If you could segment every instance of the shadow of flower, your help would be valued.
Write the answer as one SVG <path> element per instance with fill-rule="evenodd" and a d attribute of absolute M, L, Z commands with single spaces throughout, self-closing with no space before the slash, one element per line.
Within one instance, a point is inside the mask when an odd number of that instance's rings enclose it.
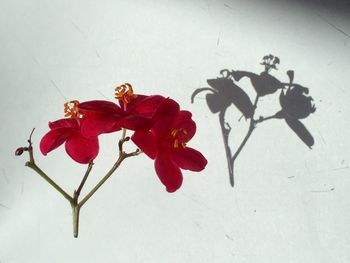
<path fill-rule="evenodd" d="M 218 113 L 225 149 L 230 181 L 230 185 L 234 187 L 234 165 L 237 157 L 238 157 L 252 133 L 259 123 L 273 119 L 284 119 L 287 124 L 300 139 L 310 148 L 314 145 L 314 138 L 300 120 L 306 118 L 316 110 L 312 97 L 308 96 L 309 90 L 301 85 L 293 83 L 294 75 L 294 71 L 286 71 L 290 81 L 285 84 L 270 74 L 271 69 L 277 69 L 276 65 L 280 63 L 279 57 L 271 55 L 263 56 L 263 62 L 261 63 L 266 69 L 258 75 L 252 72 L 235 70 L 230 71 L 226 69 L 220 71 L 221 77 L 214 79 L 208 79 L 207 82 L 210 87 L 200 88 L 194 91 L 191 97 L 192 104 L 196 95 L 204 91 L 210 91 L 206 95 L 206 101 L 210 111 L 214 114 Z M 246 135 L 233 155 L 229 143 L 229 135 L 231 131 L 231 127 L 229 123 L 225 121 L 225 117 L 226 111 L 232 104 L 241 112 L 244 117 L 250 121 L 248 130 Z M 258 104 L 259 98 L 274 93 L 281 89 L 279 100 L 281 106 L 281 110 L 271 116 L 255 118 L 255 114 Z M 253 87 L 256 92 L 256 96 L 253 102 L 246 92 L 235 83 L 245 77 L 249 78 Z"/>
<path fill-rule="evenodd" d="M 285 93 L 282 91 L 279 98 L 282 109 L 277 115 L 285 119 L 285 120 L 288 125 L 306 145 L 310 147 L 314 145 L 314 139 L 310 132 L 306 128 L 298 119 L 304 119 L 316 111 L 316 107 L 313 103 L 313 98 L 305 95 L 309 93 L 308 89 L 300 85 L 289 86 Z"/>

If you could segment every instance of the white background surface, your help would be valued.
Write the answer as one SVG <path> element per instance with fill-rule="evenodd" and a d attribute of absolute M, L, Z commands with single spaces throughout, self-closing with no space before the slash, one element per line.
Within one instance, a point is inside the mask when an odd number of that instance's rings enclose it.
<path fill-rule="evenodd" d="M 350 262 L 349 139 L 349 85 L 350 79 L 349 14 L 342 4 L 340 9 L 314 2 L 307 5 L 289 1 L 122 1 L 2 1 L 0 5 L 0 86 L 1 94 L 0 115 L 1 119 L 0 134 L 0 263 L 35 262 L 223 262 L 271 263 Z M 210 163 L 202 173 L 184 172 L 183 188 L 173 194 L 167 193 L 155 174 L 152 161 L 145 156 L 128 159 L 102 189 L 82 208 L 79 239 L 72 238 L 70 208 L 69 203 L 25 165 L 26 156 L 14 157 L 14 149 L 25 144 L 32 127 L 36 127 L 34 138 L 35 147 L 48 129 L 46 122 L 62 118 L 63 103 L 67 100 L 113 99 L 114 86 L 129 81 L 138 93 L 165 95 L 179 101 L 183 108 L 192 111 L 199 131 L 189 145 L 202 151 Z M 256 130 L 236 162 L 236 188 L 229 187 L 225 156 L 218 118 L 210 112 L 204 100 L 197 98 L 195 104 L 190 104 L 190 95 L 197 88 L 206 86 L 206 79 L 218 77 L 220 69 L 229 68 L 261 72 L 260 59 L 270 53 L 279 56 L 282 61 L 275 76 L 287 82 L 285 72 L 290 69 L 295 70 L 295 81 L 309 87 L 318 110 L 304 122 L 315 138 L 316 144 L 311 151 L 280 121 L 272 121 Z M 85 170 L 84 166 L 73 163 L 61 148 L 45 157 L 36 150 L 36 159 L 42 168 L 70 193 L 77 187 Z M 101 137 L 100 154 L 84 192 L 92 187 L 115 160 L 118 133 Z M 242 138 L 248 124 L 232 119 L 234 140 Z M 278 99 L 272 96 L 261 101 L 261 108 L 268 111 Z"/>

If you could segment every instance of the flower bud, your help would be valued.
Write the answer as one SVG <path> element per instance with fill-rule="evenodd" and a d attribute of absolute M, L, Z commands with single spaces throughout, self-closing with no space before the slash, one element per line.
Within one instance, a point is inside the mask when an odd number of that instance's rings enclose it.
<path fill-rule="evenodd" d="M 17 150 L 16 148 L 15 155 L 18 156 L 22 155 L 24 151 L 24 147 L 19 147 Z"/>
<path fill-rule="evenodd" d="M 24 151 L 28 151 L 28 147 L 19 147 L 17 150 L 16 148 L 15 155 L 18 156 L 22 155 Z"/>

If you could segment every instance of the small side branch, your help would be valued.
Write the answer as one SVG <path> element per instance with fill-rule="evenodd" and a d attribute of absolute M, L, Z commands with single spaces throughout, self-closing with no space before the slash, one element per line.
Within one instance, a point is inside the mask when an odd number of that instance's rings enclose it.
<path fill-rule="evenodd" d="M 33 128 L 30 134 L 28 141 L 29 145 L 28 148 L 29 158 L 29 162 L 34 163 L 35 163 L 34 160 L 33 150 L 32 143 L 32 136 L 34 132 L 35 128 Z"/>
<path fill-rule="evenodd" d="M 77 200 L 86 181 L 92 169 L 94 164 L 93 161 L 91 161 L 88 166 L 87 170 L 78 188 L 74 193 L 74 199 Z"/>
<path fill-rule="evenodd" d="M 27 162 L 25 165 L 30 168 L 37 172 L 38 176 L 39 175 L 45 180 L 54 188 L 59 192 L 70 202 L 74 201 L 73 200 L 73 198 L 67 193 L 56 183 L 39 168 L 36 164 L 31 162 Z"/>
<path fill-rule="evenodd" d="M 79 202 L 78 200 L 82 190 L 92 169 L 94 164 L 92 160 L 89 164 L 86 171 L 80 184 L 77 189 L 74 193 L 73 197 L 66 192 L 39 167 L 35 162 L 33 151 L 32 141 L 33 129 L 28 140 L 29 146 L 27 147 L 21 147 L 16 150 L 15 155 L 21 155 L 24 151 L 28 151 L 29 155 L 29 161 L 27 161 L 25 165 L 33 170 L 66 198 L 69 202 L 72 208 L 73 220 L 73 233 L 74 237 L 78 237 L 79 225 L 80 209 L 92 196 L 107 180 L 115 171 L 125 159 L 130 157 L 138 155 L 143 152 L 137 149 L 133 152 L 127 153 L 123 150 L 123 144 L 131 139 L 130 137 L 126 137 L 126 131 L 124 128 L 122 133 L 122 137 L 119 141 L 119 156 L 117 160 L 110 170 L 107 173 L 87 195 Z"/>
<path fill-rule="evenodd" d="M 124 138 L 125 134 L 123 131 L 123 135 L 119 142 L 118 147 L 119 145 L 119 156 L 117 160 L 110 170 L 106 173 L 106 174 L 97 184 L 77 205 L 81 208 L 93 195 L 108 179 L 115 171 L 125 159 L 130 157 L 132 156 L 136 156 L 143 152 L 141 152 L 138 148 L 134 152 L 128 153 L 124 152 L 123 149 L 123 145 L 125 142 L 130 140 L 130 137 L 125 137 Z"/>
<path fill-rule="evenodd" d="M 29 154 L 29 161 L 24 164 L 28 167 L 29 167 L 35 171 L 40 176 L 45 180 L 54 188 L 59 192 L 70 202 L 74 201 L 73 200 L 73 198 L 65 191 L 54 181 L 44 172 L 41 169 L 35 162 L 32 144 L 32 134 L 33 136 L 34 129 L 33 129 L 28 140 L 29 145 L 27 150 Z"/>

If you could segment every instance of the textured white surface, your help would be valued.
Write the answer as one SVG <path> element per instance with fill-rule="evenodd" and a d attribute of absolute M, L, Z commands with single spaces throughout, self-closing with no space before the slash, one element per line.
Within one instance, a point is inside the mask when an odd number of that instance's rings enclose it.
<path fill-rule="evenodd" d="M 0 85 L 1 93 L 0 116 L 1 120 L 0 133 L 0 263 L 35 262 L 134 262 L 190 262 L 295 263 L 350 262 L 350 231 L 349 164 L 350 160 L 349 119 L 350 48 L 349 43 L 350 18 L 346 10 L 315 3 L 304 5 L 290 1 L 112 1 L 0 1 Z M 61 117 L 64 100 L 113 99 L 113 86 L 130 81 L 138 93 L 167 95 L 180 102 L 183 108 L 191 110 L 199 130 L 189 145 L 202 151 L 210 162 L 202 173 L 184 172 L 184 186 L 174 194 L 168 194 L 155 176 L 152 161 L 144 156 L 128 159 L 112 178 L 82 209 L 80 237 L 74 240 L 71 233 L 71 211 L 68 203 L 33 172 L 24 166 L 26 156 L 14 157 L 13 150 L 24 144 L 32 127 L 36 127 L 34 138 L 36 145 L 47 129 L 47 122 Z M 222 68 L 231 68 L 261 72 L 259 64 L 261 57 L 270 53 L 279 56 L 282 62 L 275 75 L 287 82 L 285 70 L 294 69 L 295 81 L 309 87 L 318 110 L 304 122 L 317 141 L 311 151 L 281 122 L 273 121 L 257 129 L 239 157 L 236 167 L 236 188 L 230 188 L 222 139 L 217 116 L 211 114 L 204 100 L 197 99 L 195 104 L 190 104 L 190 95 L 196 88 L 207 86 L 206 79 L 217 77 Z M 71 194 L 79 182 L 86 167 L 72 163 L 62 148 L 43 158 L 36 150 L 36 161 Z M 101 152 L 84 192 L 93 186 L 115 159 L 117 134 L 103 136 L 101 140 Z M 245 127 L 236 134 L 242 137 Z M 237 128 L 245 123 L 234 122 Z"/>

